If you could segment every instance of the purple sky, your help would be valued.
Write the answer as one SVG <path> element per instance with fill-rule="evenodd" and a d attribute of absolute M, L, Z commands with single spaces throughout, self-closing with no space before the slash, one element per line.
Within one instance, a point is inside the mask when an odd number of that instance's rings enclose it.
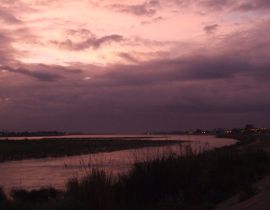
<path fill-rule="evenodd" d="M 180 130 L 202 128 L 241 127 L 247 123 L 252 123 L 258 126 L 270 127 L 270 0 L 132 0 L 128 1 L 108 0 L 0 0 L 0 129 L 17 130 L 52 130 L 106 132 L 135 132 Z"/>

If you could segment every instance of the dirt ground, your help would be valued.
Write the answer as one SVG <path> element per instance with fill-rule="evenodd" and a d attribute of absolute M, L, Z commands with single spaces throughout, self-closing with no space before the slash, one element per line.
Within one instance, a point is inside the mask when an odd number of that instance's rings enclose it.
<path fill-rule="evenodd" d="M 236 195 L 222 203 L 217 206 L 216 210 L 269 210 L 270 208 L 270 176 L 267 177 L 254 184 L 254 186 L 257 191 L 254 196 L 253 196 L 248 199 L 241 202 L 240 199 L 242 195 L 240 193 Z"/>

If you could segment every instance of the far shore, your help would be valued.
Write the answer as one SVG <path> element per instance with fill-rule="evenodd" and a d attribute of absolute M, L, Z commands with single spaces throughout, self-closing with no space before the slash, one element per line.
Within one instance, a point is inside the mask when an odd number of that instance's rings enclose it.
<path fill-rule="evenodd" d="M 32 140 L 0 140 L 0 162 L 16 160 L 20 160 L 36 158 L 58 157 L 71 156 L 77 155 L 90 154 L 102 152 L 108 152 L 147 147 L 167 146 L 175 144 L 183 143 L 184 141 L 177 140 L 177 141 L 169 140 L 171 141 L 161 140 L 150 141 L 148 140 L 140 140 L 139 137 L 135 138 L 122 138 L 117 138 L 59 138 L 55 139 L 47 138 L 39 139 L 34 141 Z"/>

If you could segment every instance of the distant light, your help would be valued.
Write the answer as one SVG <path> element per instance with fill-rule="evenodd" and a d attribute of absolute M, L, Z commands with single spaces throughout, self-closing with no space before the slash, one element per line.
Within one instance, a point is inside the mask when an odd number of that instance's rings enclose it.
<path fill-rule="evenodd" d="M 10 101 L 10 98 L 6 97 L 7 98 L 0 98 L 0 102 L 6 102 Z"/>
<path fill-rule="evenodd" d="M 84 77 L 84 80 L 91 80 L 93 78 L 89 77 Z"/>

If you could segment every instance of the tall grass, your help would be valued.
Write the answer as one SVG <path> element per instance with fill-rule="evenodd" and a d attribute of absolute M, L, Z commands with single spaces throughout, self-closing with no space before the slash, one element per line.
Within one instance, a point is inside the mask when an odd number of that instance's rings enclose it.
<path fill-rule="evenodd" d="M 129 173 L 115 177 L 102 171 L 94 170 L 87 176 L 81 179 L 72 179 L 67 184 L 66 191 L 49 197 L 49 199 L 35 199 L 32 194 L 32 201 L 21 196 L 17 197 L 12 194 L 13 200 L 6 202 L 4 210 L 38 210 L 46 209 L 59 210 L 145 210 L 213 209 L 216 204 L 226 199 L 235 193 L 246 189 L 250 189 L 251 184 L 262 177 L 269 172 L 270 160 L 269 154 L 260 149 L 241 150 L 236 147 L 227 147 L 229 148 L 220 149 L 203 153 L 194 153 L 190 150 L 185 156 L 173 154 L 159 157 L 153 160 L 142 161 L 135 164 Z"/>
<path fill-rule="evenodd" d="M 173 155 L 153 161 L 135 164 L 133 170 L 126 176 L 121 179 L 125 181 L 125 187 L 127 198 L 127 203 L 128 209 L 163 209 L 165 204 L 170 209 L 189 209 L 195 207 L 198 209 L 212 206 L 228 197 L 234 193 L 239 191 L 260 177 L 268 171 L 269 163 L 269 157 L 265 152 L 257 150 L 255 151 L 221 150 L 210 152 L 198 155 L 192 154 L 185 156 L 177 156 Z"/>

